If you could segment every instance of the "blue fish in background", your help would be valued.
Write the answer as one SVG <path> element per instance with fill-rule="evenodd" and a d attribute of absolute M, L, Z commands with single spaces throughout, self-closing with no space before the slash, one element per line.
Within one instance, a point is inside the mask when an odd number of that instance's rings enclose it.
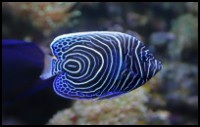
<path fill-rule="evenodd" d="M 32 94 L 39 90 L 40 90 L 52 84 L 53 81 L 52 78 L 48 80 L 41 80 L 39 77 L 44 67 L 44 54 L 42 51 L 36 44 L 18 40 L 2 40 L 2 104 L 5 104 L 11 101 L 19 99 Z"/>
<path fill-rule="evenodd" d="M 110 99 L 127 93 L 141 86 L 151 79 L 156 73 L 162 69 L 161 62 L 155 59 L 153 55 L 139 40 L 134 37 L 127 34 L 122 33 L 118 32 L 112 32 L 102 31 L 100 32 L 84 32 L 68 34 L 63 35 L 56 37 L 53 41 L 50 46 L 52 52 L 55 57 L 45 55 L 45 66 L 43 71 L 40 77 L 43 79 L 47 79 L 57 74 L 57 76 L 53 84 L 54 91 L 59 95 L 65 98 L 74 99 L 96 99 L 95 101 Z"/>

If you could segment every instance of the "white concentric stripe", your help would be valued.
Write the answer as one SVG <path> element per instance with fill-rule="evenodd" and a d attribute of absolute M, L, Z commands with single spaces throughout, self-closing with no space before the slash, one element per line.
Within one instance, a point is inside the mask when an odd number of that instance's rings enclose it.
<path fill-rule="evenodd" d="M 97 72 L 94 76 L 94 77 L 89 80 L 84 82 L 76 83 L 70 80 L 68 81 L 71 83 L 75 85 L 78 85 L 85 84 L 95 79 L 95 78 L 100 71 L 101 71 L 104 64 L 104 59 L 101 53 L 97 51 L 92 48 L 80 45 L 76 45 L 70 48 L 68 49 L 70 50 L 67 50 L 63 53 L 67 54 L 68 51 L 69 53 L 69 51 L 74 49 L 75 48 L 81 48 L 79 47 L 85 48 L 91 50 L 95 52 L 100 56 L 102 60 L 102 64 L 98 71 Z M 95 85 L 91 85 L 90 87 L 86 87 L 83 89 L 87 89 L 92 87 L 97 84 L 93 84 Z"/>
<path fill-rule="evenodd" d="M 99 80 L 94 84 L 88 87 L 83 87 L 85 88 L 81 87 L 77 88 L 77 85 L 76 88 L 79 89 L 89 89 L 94 86 L 100 82 L 100 79 L 101 81 L 105 73 L 105 71 L 104 71 Z M 77 47 L 84 47 L 86 46 L 77 45 L 79 46 L 76 45 L 72 47 L 68 50 L 64 52 L 67 53 L 65 52 L 69 52 L 69 50 L 71 50 Z M 97 73 L 99 73 L 100 70 L 103 70 L 101 69 L 104 64 L 104 60 L 100 52 L 100 56 L 102 59 L 102 65 L 98 71 Z M 97 74 L 94 76 L 95 77 L 90 80 L 86 82 L 76 83 L 79 85 L 83 84 L 84 83 L 85 84 L 89 82 L 90 81 L 94 80 Z M 92 91 L 87 91 L 89 92 L 85 91 L 83 92 L 85 93 L 91 93 L 96 91 L 101 88 L 98 87 Z M 86 42 L 91 43 L 96 46 L 100 48 L 106 53 L 106 51 L 101 47 L 100 46 L 93 43 L 89 41 Z M 74 82 L 70 80 L 73 85 L 74 83 Z M 87 47 L 85 48 L 92 49 L 88 47 Z M 97 52 L 96 49 L 95 51 Z M 106 68 L 107 70 L 107 65 Z M 108 57 L 107 58 L 108 60 Z"/>
<path fill-rule="evenodd" d="M 131 83 L 127 84 L 129 85 L 123 90 L 125 91 L 128 87 L 129 89 L 130 84 L 132 84 L 132 81 L 134 81 L 134 79 L 138 76 L 139 76 L 138 70 L 136 62 L 133 63 L 135 63 L 135 67 L 137 71 L 137 72 L 134 76 L 132 80 Z M 135 85 L 135 84 L 134 83 L 134 85 Z"/>
<path fill-rule="evenodd" d="M 130 71 L 127 76 L 120 89 L 121 92 L 123 88 L 129 78 L 131 74 Z"/>
<path fill-rule="evenodd" d="M 149 63 L 148 66 L 149 64 L 147 74 L 147 79 L 149 76 L 149 71 L 151 64 L 150 60 L 149 59 Z"/>
<path fill-rule="evenodd" d="M 135 74 L 137 75 L 134 75 L 134 78 L 133 76 L 132 80 L 123 91 L 124 92 L 126 92 L 126 89 L 130 87 L 130 85 L 134 82 L 135 78 L 139 75 Z"/>
<path fill-rule="evenodd" d="M 145 60 L 148 60 L 148 55 L 147 57 L 148 52 L 147 54 L 148 50 L 142 51 L 141 49 L 141 52 L 145 52 L 145 56 L 147 59 Z"/>
<path fill-rule="evenodd" d="M 120 58 L 120 64 L 119 65 L 121 69 L 122 63 L 121 59 L 122 61 L 122 57 L 121 48 L 120 41 L 117 40 L 118 46 L 119 46 Z M 102 87 L 102 84 L 101 87 L 99 87 L 93 91 L 86 92 L 86 91 L 83 93 L 89 93 L 94 92 Z M 106 36 L 111 36 L 115 38 L 115 39 L 117 38 L 113 36 L 109 34 L 109 35 Z M 117 77 L 119 76 L 119 72 L 118 70 Z M 113 85 L 114 84 L 116 80 L 115 78 Z M 94 84 L 97 84 L 100 80 L 96 83 Z M 106 88 L 102 91 L 103 92 Z M 105 51 L 103 48 L 102 49 Z M 101 42 L 100 41 L 100 43 L 101 43 Z M 96 46 L 97 46 L 97 45 L 96 44 Z M 99 47 L 99 46 L 98 45 L 98 47 Z M 101 47 L 100 46 L 100 48 L 101 48 Z M 108 58 L 107 57 L 107 59 L 108 59 Z M 106 66 L 106 68 L 107 68 L 107 67 Z M 104 74 L 103 73 L 103 75 L 104 75 Z M 102 77 L 101 78 L 102 80 Z M 93 86 L 94 86 L 94 85 L 93 84 Z"/>
<path fill-rule="evenodd" d="M 94 62 L 94 64 L 92 70 L 89 72 L 93 72 L 94 68 L 98 66 L 96 66 L 96 61 L 93 55 L 85 51 L 80 49 L 77 49 L 73 51 L 80 51 L 86 53 L 92 57 Z M 85 77 L 85 78 L 89 77 L 92 73 L 90 73 L 90 74 Z M 88 67 L 90 67 L 90 60 L 89 63 Z"/>
<path fill-rule="evenodd" d="M 142 85 L 143 85 L 145 81 L 143 79 Z"/>
<path fill-rule="evenodd" d="M 99 80 L 94 84 L 88 87 L 83 87 L 85 88 L 82 87 L 77 89 L 88 89 L 94 86 L 100 82 L 100 79 L 101 81 L 106 71 L 104 71 Z M 90 41 L 86 41 L 90 43 L 91 43 L 96 46 L 100 48 L 106 53 L 105 49 L 101 47 L 98 45 L 97 45 L 94 43 Z M 99 87 L 96 88 L 96 89 L 92 91 L 87 91 L 89 92 L 85 91 L 83 92 L 85 93 L 91 93 L 96 91 L 101 88 Z M 108 57 L 106 54 L 106 56 L 108 62 Z M 107 70 L 107 65 L 106 68 L 105 70 Z M 104 62 L 103 61 L 103 63 L 104 63 Z M 103 64 L 102 63 L 102 65 L 103 65 Z M 96 75 L 95 74 L 95 76 L 96 76 Z"/>
<path fill-rule="evenodd" d="M 55 65 L 56 65 L 55 71 L 56 73 L 60 71 L 61 71 L 61 61 L 57 60 L 59 61 L 56 61 Z"/>
<path fill-rule="evenodd" d="M 124 74 L 127 70 L 128 69 L 124 69 L 121 73 L 119 78 L 119 82 L 118 83 L 113 91 L 115 91 L 115 90 L 119 88 L 117 87 L 119 87 L 121 83 L 121 79 L 122 79 Z"/>
<path fill-rule="evenodd" d="M 131 70 L 133 70 L 133 57 L 129 57 L 131 58 Z M 135 72 L 134 71 L 134 73 L 135 73 Z"/>
<path fill-rule="evenodd" d="M 112 51 L 109 46 L 104 43 L 103 43 L 99 40 L 92 36 L 88 36 L 91 38 L 104 45 L 109 49 L 110 53 L 110 59 L 111 57 L 110 62 L 108 59 L 107 64 L 108 67 L 108 62 L 109 62 L 111 67 L 110 68 L 108 73 L 104 80 L 104 81 L 100 87 L 98 88 L 100 88 L 104 85 L 107 80 L 109 75 L 111 72 L 113 64 L 113 60 L 112 57 L 113 59 Z M 105 89 L 100 93 L 104 93 L 103 92 L 106 88 L 108 85 L 107 83 Z M 101 38 L 102 38 L 102 37 L 101 36 Z M 106 55 L 107 55 L 107 54 L 106 53 Z"/>
<path fill-rule="evenodd" d="M 80 71 L 82 67 L 80 62 L 74 59 L 70 59 L 66 60 L 63 64 L 63 67 L 67 72 L 74 73 L 78 73 Z M 77 71 L 71 71 L 66 68 L 65 67 L 64 65 L 68 64 L 66 63 L 69 62 L 74 62 L 78 63 L 79 67 Z"/>
<path fill-rule="evenodd" d="M 153 67 L 152 65 L 150 71 L 152 71 L 153 72 L 156 66 L 156 64 L 153 64 Z"/>
<path fill-rule="evenodd" d="M 130 49 L 131 49 L 130 45 L 131 41 L 130 43 L 131 37 L 132 36 L 129 37 L 128 35 L 128 42 L 127 47 L 124 48 L 127 48 L 128 51 L 125 56 L 125 63 L 127 61 L 127 57 L 130 57 L 131 59 L 130 54 Z M 132 62 L 132 61 L 133 60 L 129 61 Z"/>
<path fill-rule="evenodd" d="M 135 68 L 137 72 L 134 74 L 139 75 L 139 73 L 136 61 L 134 61 L 135 65 Z"/>
<path fill-rule="evenodd" d="M 135 43 L 135 39 L 134 37 L 133 42 L 131 49 L 136 50 L 134 45 Z M 133 70 L 133 61 L 136 61 L 132 59 L 134 58 L 132 57 L 131 57 L 131 70 Z M 135 73 L 135 72 L 134 71 L 134 73 Z M 137 73 L 138 73 L 138 72 L 137 71 Z"/>
<path fill-rule="evenodd" d="M 149 59 L 149 63 L 147 75 L 147 78 L 149 78 L 149 71 L 151 64 L 151 60 L 154 58 L 150 58 L 152 59 Z"/>
<path fill-rule="evenodd" d="M 120 59 L 119 68 L 117 74 L 112 84 L 111 86 L 110 84 L 110 89 L 108 90 L 109 92 L 111 88 L 112 88 L 116 81 L 118 77 L 120 72 L 120 68 L 122 67 L 122 62 L 123 58 L 122 53 L 121 44 L 118 38 L 115 37 L 120 35 L 115 33 L 114 35 L 110 34 L 103 34 L 109 36 L 115 39 L 118 44 L 119 54 L 119 61 Z M 102 94 L 107 87 L 108 86 L 106 86 L 101 93 Z"/>
<path fill-rule="evenodd" d="M 154 70 L 152 78 L 155 74 L 155 72 L 157 68 L 157 60 L 155 60 L 155 64 L 156 66 Z"/>
<path fill-rule="evenodd" d="M 103 40 L 110 42 L 110 43 L 113 47 L 113 51 L 114 50 L 116 54 L 114 55 L 117 55 L 116 48 L 113 44 L 111 40 L 113 39 L 111 39 L 109 40 L 101 37 L 97 35 L 94 36 L 97 37 L 98 37 L 102 39 Z M 111 80 L 113 77 L 114 73 L 116 69 L 117 64 L 115 64 L 115 67 L 112 73 L 112 75 L 110 79 L 108 84 L 110 84 Z M 112 85 L 110 85 L 110 88 L 106 91 L 110 91 L 110 90 L 112 87 Z M 105 89 L 106 89 L 108 85 L 104 88 Z M 112 51 L 111 52 L 112 54 Z M 119 68 L 118 69 L 119 71 Z M 104 91 L 104 90 L 103 89 L 103 91 Z"/>
<path fill-rule="evenodd" d="M 114 90 L 113 91 L 113 92 L 117 92 L 116 91 L 121 83 L 122 80 L 118 80 L 118 82 Z"/>
<path fill-rule="evenodd" d="M 145 49 L 145 46 L 143 46 L 140 51 L 140 55 L 142 56 L 142 51 L 144 47 Z"/>
<path fill-rule="evenodd" d="M 67 65 L 67 67 L 72 68 L 77 68 L 77 66 L 73 65 Z"/>
<path fill-rule="evenodd" d="M 148 54 L 147 52 L 150 50 L 146 50 L 144 51 L 145 53 L 146 58 L 147 57 L 147 53 Z"/>
<path fill-rule="evenodd" d="M 141 68 L 141 64 L 137 54 L 137 50 L 140 45 L 140 41 L 138 39 L 138 43 L 135 50 L 135 53 L 140 70 L 141 76 L 142 77 L 143 77 L 143 73 Z"/>
<path fill-rule="evenodd" d="M 67 58 L 69 56 L 75 56 L 73 55 L 81 56 L 85 57 L 87 60 L 89 64 L 88 67 L 90 67 L 90 60 L 87 56 L 80 53 L 70 53 L 64 56 Z M 67 76 L 73 79 L 79 79 L 84 77 L 88 74 L 89 70 L 89 68 L 87 68 L 86 73 L 85 73 L 82 75 L 78 77 L 71 76 L 69 73 Z M 67 79 L 70 81 L 72 80 Z M 63 66 L 64 68 L 64 63 Z"/>
<path fill-rule="evenodd" d="M 82 71 L 86 70 L 85 69 L 85 62 L 81 57 L 77 56 L 72 56 L 74 57 L 81 60 L 83 63 L 83 67 Z"/>
<path fill-rule="evenodd" d="M 129 92 L 136 88 L 138 85 L 141 79 L 140 77 L 137 82 L 134 86 L 133 88 L 128 91 Z"/>

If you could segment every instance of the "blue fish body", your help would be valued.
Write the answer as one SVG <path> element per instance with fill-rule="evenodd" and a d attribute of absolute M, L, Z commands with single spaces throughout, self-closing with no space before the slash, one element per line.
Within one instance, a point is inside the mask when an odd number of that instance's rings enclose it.
<path fill-rule="evenodd" d="M 68 34 L 63 35 L 56 37 L 53 41 L 50 46 L 53 54 L 56 58 L 50 58 L 49 56 L 46 58 L 49 64 L 43 72 L 41 76 L 42 79 L 46 79 L 54 75 L 58 75 L 54 81 L 53 86 L 55 92 L 59 95 L 65 98 L 74 99 L 91 99 L 104 100 L 113 98 L 122 95 L 131 91 L 146 83 L 149 80 L 162 68 L 161 62 L 155 59 L 153 55 L 149 51 L 139 40 L 134 37 L 127 34 L 122 33 L 118 32 L 109 32 L 103 31 L 101 32 L 84 32 Z"/>
<path fill-rule="evenodd" d="M 19 99 L 25 97 L 34 93 L 37 91 L 42 89 L 52 84 L 52 79 L 46 80 L 45 81 L 40 79 L 39 77 L 44 67 L 44 54 L 42 51 L 36 44 L 18 40 L 2 40 L 2 104 L 5 104 L 11 101 Z"/>

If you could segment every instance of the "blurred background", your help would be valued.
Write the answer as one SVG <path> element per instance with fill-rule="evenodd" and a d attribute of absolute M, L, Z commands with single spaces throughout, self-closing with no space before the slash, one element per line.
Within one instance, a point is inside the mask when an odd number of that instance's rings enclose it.
<path fill-rule="evenodd" d="M 77 100 L 77 101 L 65 99 L 55 94 L 51 85 L 47 88 L 38 92 L 33 95 L 10 103 L 2 106 L 2 124 L 137 124 L 141 125 L 146 124 L 172 124 L 176 125 L 181 124 L 189 124 L 198 125 L 198 2 L 189 2 L 173 3 L 167 2 L 157 3 L 141 2 L 137 3 L 133 2 L 129 3 L 107 2 L 72 2 L 68 3 L 58 2 L 17 2 L 2 2 L 2 39 L 13 39 L 22 40 L 35 43 L 46 53 L 52 55 L 50 49 L 50 44 L 55 37 L 63 34 L 86 31 L 117 31 L 133 35 L 143 42 L 148 49 L 153 53 L 155 57 L 162 62 L 163 68 L 160 72 L 147 83 L 141 87 L 127 94 L 117 98 L 109 100 L 97 102 L 93 102 L 90 100 Z"/>

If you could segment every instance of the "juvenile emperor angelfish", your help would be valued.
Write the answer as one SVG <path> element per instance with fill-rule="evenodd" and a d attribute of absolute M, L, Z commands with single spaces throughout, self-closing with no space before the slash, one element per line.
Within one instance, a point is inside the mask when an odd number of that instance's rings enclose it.
<path fill-rule="evenodd" d="M 162 69 L 161 62 L 155 59 L 148 49 L 139 40 L 132 36 L 124 33 L 116 32 L 99 31 L 95 32 L 84 32 L 68 34 L 63 35 L 56 37 L 53 41 L 50 46 L 52 52 L 55 57 L 45 56 L 45 67 L 40 77 L 43 79 L 49 78 L 55 75 L 57 75 L 54 81 L 53 86 L 55 92 L 59 95 L 65 98 L 74 99 L 92 99 L 101 100 L 110 99 L 127 93 L 135 89 L 144 84 L 152 78 L 156 73 Z"/>

